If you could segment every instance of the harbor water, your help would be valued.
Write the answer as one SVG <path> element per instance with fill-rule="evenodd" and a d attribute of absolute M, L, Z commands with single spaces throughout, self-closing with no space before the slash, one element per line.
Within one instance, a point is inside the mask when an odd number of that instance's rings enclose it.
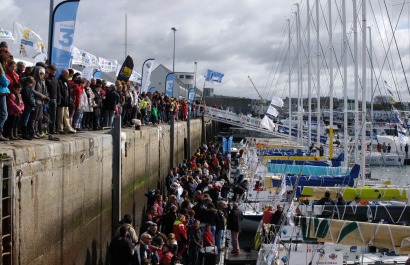
<path fill-rule="evenodd" d="M 371 179 L 378 179 L 382 182 L 387 180 L 391 180 L 391 184 L 393 185 L 404 186 L 410 186 L 410 167 L 408 164 L 407 166 L 391 167 L 374 166 L 370 167 L 371 177 Z"/>

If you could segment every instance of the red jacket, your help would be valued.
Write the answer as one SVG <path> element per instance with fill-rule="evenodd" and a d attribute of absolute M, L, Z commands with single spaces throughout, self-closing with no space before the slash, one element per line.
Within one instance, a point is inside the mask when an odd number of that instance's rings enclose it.
<path fill-rule="evenodd" d="M 84 87 L 80 85 L 76 84 L 75 83 L 72 91 L 74 100 L 74 110 L 79 110 L 81 100 L 81 96 L 84 90 Z"/>
<path fill-rule="evenodd" d="M 173 253 L 171 251 L 167 251 L 165 254 L 164 252 L 160 261 L 160 265 L 166 265 L 170 264 L 171 260 L 173 256 Z"/>
<path fill-rule="evenodd" d="M 272 216 L 274 213 L 274 211 L 272 210 L 265 210 L 263 214 L 262 219 L 263 224 L 269 224 Z"/>
<path fill-rule="evenodd" d="M 187 234 L 186 227 L 185 223 L 181 222 L 180 220 L 176 220 L 173 225 L 173 232 L 175 235 L 176 242 L 177 241 L 181 241 L 185 240 L 187 243 Z"/>
<path fill-rule="evenodd" d="M 13 86 L 17 83 L 19 83 L 19 77 L 17 73 L 13 72 L 6 71 L 6 76 L 10 82 L 9 86 L 7 87 L 9 88 L 13 88 Z"/>
<path fill-rule="evenodd" d="M 214 239 L 212 233 L 213 232 L 207 231 L 206 230 L 203 234 L 203 246 L 213 246 L 214 244 Z"/>

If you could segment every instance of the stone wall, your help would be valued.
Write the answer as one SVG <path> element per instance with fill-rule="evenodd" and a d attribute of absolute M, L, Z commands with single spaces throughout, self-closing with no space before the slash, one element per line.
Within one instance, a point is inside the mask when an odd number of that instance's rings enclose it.
<path fill-rule="evenodd" d="M 112 215 L 112 135 L 99 132 L 88 132 L 70 136 L 62 136 L 59 142 L 45 140 L 19 141 L 0 143 L 0 153 L 6 153 L 14 163 L 12 173 L 15 178 L 15 185 L 10 187 L 14 192 L 13 229 L 13 264 L 108 264 L 107 258 L 108 248 L 111 239 Z M 121 168 L 121 215 L 131 212 L 134 216 L 136 229 L 138 232 L 142 214 L 145 210 L 146 200 L 145 193 L 148 189 L 157 187 L 158 181 L 164 179 L 169 169 L 170 153 L 170 125 L 159 126 L 161 127 L 143 127 L 141 131 L 128 129 L 122 131 L 121 150 L 122 163 Z M 184 160 L 184 140 L 187 136 L 186 122 L 175 122 L 174 164 Z M 191 155 L 201 143 L 201 120 L 192 120 L 191 125 Z"/>

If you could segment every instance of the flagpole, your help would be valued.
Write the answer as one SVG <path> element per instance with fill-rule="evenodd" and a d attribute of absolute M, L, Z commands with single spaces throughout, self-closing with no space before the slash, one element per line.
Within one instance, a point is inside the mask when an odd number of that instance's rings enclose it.
<path fill-rule="evenodd" d="M 125 49 L 124 60 L 126 60 L 127 56 L 127 11 L 125 14 Z"/>
<path fill-rule="evenodd" d="M 206 76 L 204 76 L 204 80 L 203 89 L 201 97 L 201 102 L 204 97 L 204 91 L 206 80 Z"/>
<path fill-rule="evenodd" d="M 48 61 L 50 65 L 51 63 L 51 59 L 52 41 L 52 32 L 53 16 L 54 4 L 54 0 L 50 0 L 50 4 L 49 19 L 49 23 L 48 40 Z"/>

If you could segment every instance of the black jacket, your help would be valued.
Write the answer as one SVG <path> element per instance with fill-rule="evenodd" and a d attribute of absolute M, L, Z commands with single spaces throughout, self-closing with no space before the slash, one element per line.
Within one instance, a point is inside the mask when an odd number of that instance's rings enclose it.
<path fill-rule="evenodd" d="M 64 79 L 61 75 L 60 78 L 58 80 L 58 86 L 57 103 L 59 107 L 71 107 L 73 103 L 71 99 L 70 91 L 68 83 L 68 80 Z"/>
<path fill-rule="evenodd" d="M 50 99 L 57 99 L 58 93 L 58 86 L 59 80 L 54 76 L 49 76 L 45 81 L 47 88 L 48 95 Z"/>
<path fill-rule="evenodd" d="M 117 104 L 119 104 L 120 100 L 120 96 L 119 95 L 116 91 L 112 90 L 111 90 L 106 94 L 106 98 L 104 104 L 104 109 L 110 111 L 115 111 Z"/>
<path fill-rule="evenodd" d="M 241 223 L 243 219 L 243 215 L 241 210 L 237 208 L 232 210 L 231 211 L 228 216 L 227 223 L 227 228 L 232 231 L 239 232 L 241 232 Z"/>
<path fill-rule="evenodd" d="M 111 243 L 109 249 L 111 256 L 111 264 L 126 265 L 130 264 L 132 261 L 133 255 L 133 245 L 131 241 L 126 237 L 117 237 L 119 238 L 114 238 Z"/>
<path fill-rule="evenodd" d="M 36 100 L 33 91 L 33 89 L 25 85 L 21 92 L 21 95 L 24 103 L 25 109 L 26 110 L 34 110 L 34 109 L 36 106 Z"/>

